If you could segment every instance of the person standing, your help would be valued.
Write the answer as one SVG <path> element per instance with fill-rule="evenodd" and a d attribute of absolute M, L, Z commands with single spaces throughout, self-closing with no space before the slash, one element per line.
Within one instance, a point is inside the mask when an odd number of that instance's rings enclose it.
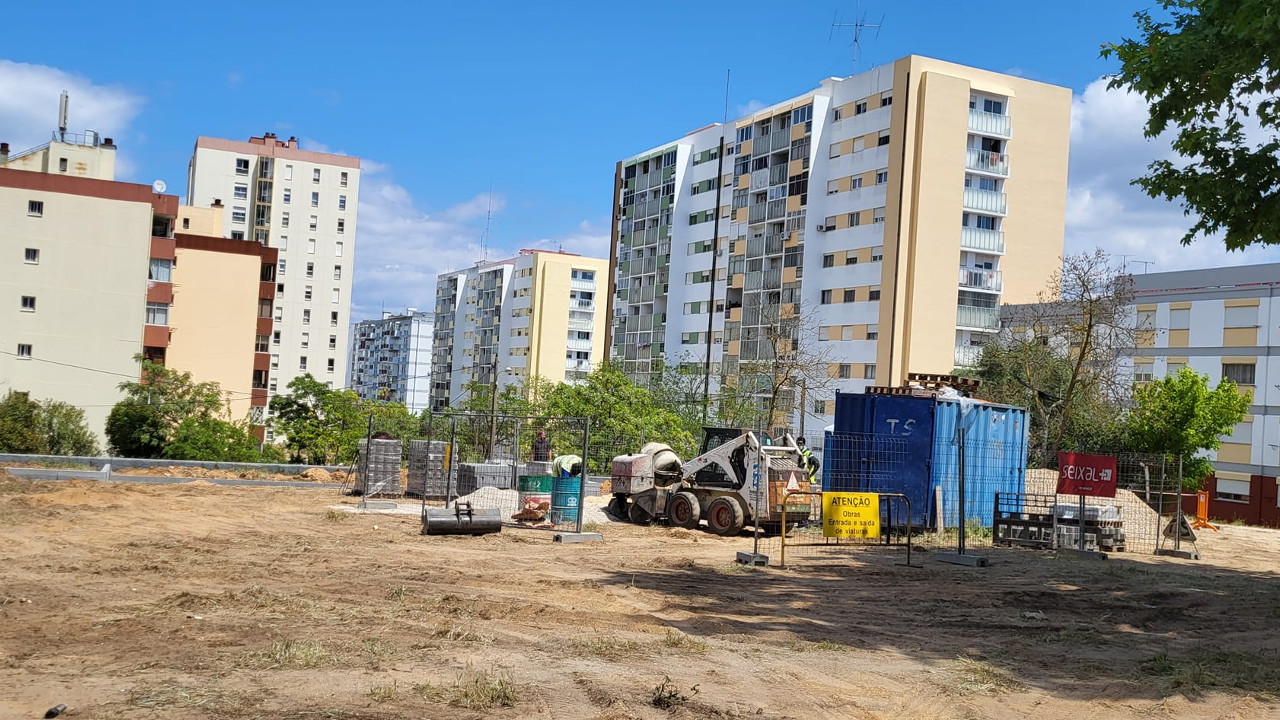
<path fill-rule="evenodd" d="M 549 440 L 547 439 L 545 430 L 539 430 L 532 446 L 532 460 L 536 462 L 548 462 L 551 458 L 551 448 Z"/>
<path fill-rule="evenodd" d="M 819 461 L 813 455 L 811 449 L 807 447 L 806 440 L 802 437 L 796 440 L 801 460 L 801 466 L 807 471 L 808 479 L 811 484 L 815 481 L 817 472 L 820 465 Z"/>

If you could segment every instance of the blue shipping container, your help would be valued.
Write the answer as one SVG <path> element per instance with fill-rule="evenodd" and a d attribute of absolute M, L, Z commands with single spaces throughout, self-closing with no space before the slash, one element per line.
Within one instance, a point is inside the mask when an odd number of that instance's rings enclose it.
<path fill-rule="evenodd" d="M 902 493 L 911 500 L 911 524 L 916 527 L 936 527 L 940 515 L 945 527 L 955 527 L 959 521 L 959 449 L 956 428 L 965 427 L 965 521 L 985 527 L 990 527 L 995 492 L 1024 492 L 1028 428 L 1025 409 L 979 402 L 898 396 L 837 393 L 834 430 L 824 438 L 823 491 Z M 899 503 L 885 520 L 895 525 L 906 525 L 905 508 Z"/>

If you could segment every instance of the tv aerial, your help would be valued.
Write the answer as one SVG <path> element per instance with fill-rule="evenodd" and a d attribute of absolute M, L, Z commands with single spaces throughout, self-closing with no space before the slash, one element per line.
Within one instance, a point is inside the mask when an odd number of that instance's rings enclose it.
<path fill-rule="evenodd" d="M 852 22 L 841 22 L 838 11 L 834 14 L 829 35 L 829 41 L 834 40 L 834 35 L 837 30 L 851 29 L 853 37 L 851 44 L 851 73 L 856 73 L 861 54 L 862 35 L 865 31 L 875 29 L 875 38 L 878 38 L 879 32 L 884 23 L 884 13 L 878 22 L 874 23 L 867 22 L 867 14 L 862 11 L 860 2 L 855 4 L 854 17 Z"/>

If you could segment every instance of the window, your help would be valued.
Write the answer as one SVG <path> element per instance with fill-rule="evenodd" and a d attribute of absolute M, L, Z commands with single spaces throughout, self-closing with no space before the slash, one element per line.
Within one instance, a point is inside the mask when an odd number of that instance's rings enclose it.
<path fill-rule="evenodd" d="M 1247 307 L 1226 307 L 1224 314 L 1224 327 L 1229 328 L 1250 328 L 1258 326 L 1258 306 L 1249 306 Z"/>
<path fill-rule="evenodd" d="M 245 240 L 245 235 L 244 231 L 231 231 L 231 239 L 236 240 Z"/>
<path fill-rule="evenodd" d="M 306 265 L 306 270 L 305 275 L 308 279 L 314 277 L 314 263 L 308 262 Z"/>
<path fill-rule="evenodd" d="M 345 230 L 345 219 L 337 219 L 337 233 L 344 234 Z"/>
<path fill-rule="evenodd" d="M 737 128 L 736 139 L 738 143 L 741 143 L 752 139 L 752 125 L 746 125 L 748 126 Z"/>
<path fill-rule="evenodd" d="M 293 174 L 293 166 L 286 164 L 284 171 L 284 180 L 292 180 Z"/>
<path fill-rule="evenodd" d="M 853 190 L 860 189 L 863 185 L 863 178 L 860 176 L 856 177 L 851 177 L 851 189 Z"/>
<path fill-rule="evenodd" d="M 264 353 L 268 351 L 269 347 L 269 343 L 268 336 L 264 335 L 257 335 L 255 339 L 255 353 Z"/>
<path fill-rule="evenodd" d="M 289 204 L 291 201 L 291 188 L 284 188 L 282 195 L 282 202 L 285 204 Z"/>
<path fill-rule="evenodd" d="M 304 371 L 307 370 L 308 358 L 305 356 L 300 356 L 299 361 L 299 369 Z"/>
<path fill-rule="evenodd" d="M 872 286 L 869 291 L 868 296 L 868 301 L 876 301 L 880 300 L 881 291 L 879 286 Z"/>
<path fill-rule="evenodd" d="M 841 107 L 837 107 L 832 109 L 832 121 L 837 122 L 841 120 L 843 116 L 843 111 Z"/>
<path fill-rule="evenodd" d="M 840 379 L 850 379 L 852 375 L 851 366 L 850 364 L 841 364 L 838 366 L 837 377 Z"/>
<path fill-rule="evenodd" d="M 331 303 L 335 304 L 339 303 L 340 297 L 340 288 L 333 288 L 331 295 Z"/>
<path fill-rule="evenodd" d="M 891 105 L 893 99 L 891 95 L 887 97 L 882 97 L 880 103 L 880 107 L 886 107 Z"/>
<path fill-rule="evenodd" d="M 343 212 L 346 208 L 347 200 L 347 195 L 339 195 L 338 202 L 338 209 Z"/>
<path fill-rule="evenodd" d="M 290 219 L 289 212 L 282 212 L 281 217 L 281 228 L 288 228 Z"/>
<path fill-rule="evenodd" d="M 1150 363 L 1139 363 L 1134 365 L 1134 373 L 1133 378 L 1135 382 L 1141 383 L 1150 382 L 1154 380 L 1153 365 Z"/>
<path fill-rule="evenodd" d="M 861 223 L 861 214 L 859 211 L 855 211 L 848 214 L 849 224 L 852 227 L 859 226 Z"/>
<path fill-rule="evenodd" d="M 267 299 L 260 299 L 259 304 L 258 317 L 264 319 L 272 316 L 272 307 L 271 300 Z"/>
<path fill-rule="evenodd" d="M 1003 114 L 1004 109 L 1003 106 L 1003 102 L 989 99 L 984 99 L 983 104 L 983 108 L 984 112 L 1000 115 Z"/>
<path fill-rule="evenodd" d="M 28 216 L 43 217 L 43 201 L 30 200 L 28 204 Z"/>
<path fill-rule="evenodd" d="M 340 173 L 340 183 L 339 183 L 341 187 L 348 187 L 348 172 L 344 171 Z"/>
<path fill-rule="evenodd" d="M 1189 330 L 1190 314 L 1190 309 L 1172 309 L 1169 315 L 1169 330 Z"/>
<path fill-rule="evenodd" d="M 36 298 L 33 296 L 21 296 L 21 310 L 25 312 L 34 312 L 36 308 Z"/>
<path fill-rule="evenodd" d="M 319 207 L 319 192 L 311 192 L 311 207 Z"/>
<path fill-rule="evenodd" d="M 246 223 L 246 207 L 233 207 L 232 214 L 232 223 Z"/>
<path fill-rule="evenodd" d="M 884 248 L 883 246 L 876 246 L 871 249 L 871 256 L 870 261 L 875 262 L 882 261 Z"/>
<path fill-rule="evenodd" d="M 315 254 L 316 246 L 316 242 L 314 238 L 308 239 L 307 246 L 307 250 L 308 254 Z"/>
<path fill-rule="evenodd" d="M 68 162 L 67 158 L 59 158 L 59 172 L 67 172 L 68 168 Z"/>
<path fill-rule="evenodd" d="M 339 315 L 338 311 L 331 312 L 330 325 L 333 327 L 337 327 L 339 322 Z"/>
<path fill-rule="evenodd" d="M 17 357 L 20 359 L 30 359 L 33 353 L 31 344 L 27 344 L 19 343 L 17 346 Z"/>
<path fill-rule="evenodd" d="M 310 324 L 311 313 L 311 309 L 303 309 L 302 320 L 303 324 Z"/>
<path fill-rule="evenodd" d="M 830 144 L 829 149 L 829 158 L 838 158 L 841 154 L 841 143 L 838 142 Z"/>
<path fill-rule="evenodd" d="M 877 171 L 875 178 L 875 183 L 879 185 L 887 183 L 888 173 L 886 169 L 882 171 Z"/>
<path fill-rule="evenodd" d="M 863 379 L 872 380 L 876 379 L 876 364 L 868 364 L 864 366 Z"/>
<path fill-rule="evenodd" d="M 1255 374 L 1256 366 L 1252 363 L 1222 363 L 1222 375 L 1223 379 L 1228 379 L 1234 382 L 1238 385 L 1246 385 L 1251 386 L 1255 384 Z"/>
<path fill-rule="evenodd" d="M 878 339 L 878 324 L 870 324 L 867 326 L 866 337 L 867 340 L 874 340 Z"/>
<path fill-rule="evenodd" d="M 341 280 L 342 274 L 342 267 L 339 265 L 335 265 L 333 269 L 333 279 L 336 281 Z"/>
<path fill-rule="evenodd" d="M 312 214 L 309 218 L 309 229 L 312 231 L 316 231 L 318 227 L 318 217 Z"/>
<path fill-rule="evenodd" d="M 855 139 L 854 140 L 852 146 L 852 152 L 856 153 L 861 151 L 865 149 L 865 139 L 860 137 Z"/>
<path fill-rule="evenodd" d="M 845 265 L 854 265 L 859 262 L 857 257 L 854 252 L 847 252 L 845 259 Z"/>
<path fill-rule="evenodd" d="M 855 108 L 854 115 L 860 115 L 866 113 L 868 108 L 866 101 L 860 101 L 855 104 Z"/>
<path fill-rule="evenodd" d="M 342 242 L 335 243 L 334 254 L 337 257 L 342 257 L 344 248 Z"/>
<path fill-rule="evenodd" d="M 877 146 L 883 146 L 888 145 L 890 140 L 890 136 L 889 131 L 884 131 L 880 133 L 877 142 Z"/>
<path fill-rule="evenodd" d="M 25 248 L 24 255 L 24 262 L 27 264 L 39 264 L 40 258 L 40 250 L 35 248 Z"/>
<path fill-rule="evenodd" d="M 1230 434 L 1221 439 L 1226 442 L 1245 444 L 1251 444 L 1253 437 L 1253 422 L 1240 422 L 1234 426 Z"/>
<path fill-rule="evenodd" d="M 149 325 L 168 326 L 169 304 L 165 303 L 152 302 L 148 302 L 146 308 L 146 316 L 145 323 Z"/>
<path fill-rule="evenodd" d="M 1166 376 L 1176 376 L 1182 369 L 1186 367 L 1186 362 L 1168 362 L 1166 370 Z"/>
<path fill-rule="evenodd" d="M 313 183 L 319 183 L 321 178 L 321 170 L 317 168 L 313 170 Z"/>
<path fill-rule="evenodd" d="M 331 373 L 335 371 L 335 358 L 327 358 L 327 372 Z"/>
<path fill-rule="evenodd" d="M 336 335 L 329 335 L 328 348 L 332 350 L 336 349 Z"/>
<path fill-rule="evenodd" d="M 249 159 L 243 158 L 237 158 L 235 161 L 235 174 L 240 175 L 249 175 L 250 163 Z"/>
<path fill-rule="evenodd" d="M 285 235 L 280 235 L 278 241 L 278 245 L 279 249 L 283 250 L 287 250 L 288 244 L 288 237 Z"/>
<path fill-rule="evenodd" d="M 856 290 L 851 288 L 849 289 L 844 289 L 843 292 L 842 302 L 847 303 L 851 303 L 856 301 Z"/>
<path fill-rule="evenodd" d="M 872 219 L 873 223 L 881 223 L 885 222 L 885 208 L 881 207 L 882 208 L 874 208 L 873 215 Z"/>
<path fill-rule="evenodd" d="M 839 186 L 840 182 L 839 179 L 828 180 L 827 190 L 827 194 L 830 195 L 835 194 L 839 192 Z"/>
<path fill-rule="evenodd" d="M 1156 328 L 1155 317 L 1155 310 L 1141 310 L 1136 313 L 1137 330 L 1153 330 Z"/>
<path fill-rule="evenodd" d="M 304 287 L 304 295 L 303 297 L 304 301 L 308 301 L 312 300 L 313 292 L 312 286 L 308 285 Z"/>
<path fill-rule="evenodd" d="M 309 348 L 309 333 L 304 333 L 301 333 L 300 347 L 304 348 Z"/>
<path fill-rule="evenodd" d="M 820 304 L 832 304 L 832 290 L 821 290 Z"/>
<path fill-rule="evenodd" d="M 835 258 L 834 254 L 824 254 L 822 260 L 822 267 L 826 268 L 833 267 L 835 263 Z"/>
<path fill-rule="evenodd" d="M 234 185 L 233 194 L 233 199 L 246 200 L 248 196 L 248 184 L 238 183 Z"/>
<path fill-rule="evenodd" d="M 278 275 L 281 276 L 285 275 L 286 269 L 286 261 L 282 259 L 278 261 Z"/>
<path fill-rule="evenodd" d="M 277 330 L 272 332 L 272 345 L 280 346 L 281 340 L 281 331 Z"/>

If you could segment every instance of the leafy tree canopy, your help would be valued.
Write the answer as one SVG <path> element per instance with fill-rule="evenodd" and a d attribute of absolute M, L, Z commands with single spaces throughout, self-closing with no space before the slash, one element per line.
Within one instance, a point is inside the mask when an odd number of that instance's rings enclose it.
<path fill-rule="evenodd" d="M 1222 435 L 1228 435 L 1243 418 L 1251 402 L 1251 392 L 1241 393 L 1234 382 L 1224 379 L 1211 391 L 1208 386 L 1208 378 L 1184 366 L 1178 373 L 1137 387 L 1134 393 L 1135 406 L 1129 415 L 1129 433 L 1135 448 L 1142 451 L 1174 454 L 1183 459 L 1183 477 L 1198 485 L 1199 480 L 1213 471 L 1211 464 L 1198 455 L 1202 451 L 1219 449 Z"/>
<path fill-rule="evenodd" d="M 0 403 L 0 452 L 60 455 L 96 455 L 99 449 L 96 438 L 85 422 L 83 411 L 64 402 L 49 400 L 31 401 L 25 393 L 10 391 Z"/>
<path fill-rule="evenodd" d="M 208 416 L 193 416 L 186 419 L 176 428 L 163 453 L 166 458 L 181 460 L 199 460 L 215 462 L 259 462 L 264 459 L 257 438 L 250 433 L 247 423 L 230 421 Z"/>
<path fill-rule="evenodd" d="M 1186 162 L 1156 161 L 1148 166 L 1149 173 L 1133 182 L 1153 197 L 1180 201 L 1186 213 L 1198 219 L 1181 241 L 1188 245 L 1197 235 L 1224 232 L 1227 249 L 1280 242 L 1280 137 L 1280 105 L 1276 105 L 1280 81 L 1280 5 L 1273 0 L 1157 0 L 1163 12 L 1137 11 L 1139 37 L 1103 46 L 1102 56 L 1118 58 L 1122 69 L 1111 79 L 1111 87 L 1130 89 L 1145 98 L 1151 107 L 1144 134 L 1153 138 L 1171 128 L 1176 132 L 1172 148 Z"/>

